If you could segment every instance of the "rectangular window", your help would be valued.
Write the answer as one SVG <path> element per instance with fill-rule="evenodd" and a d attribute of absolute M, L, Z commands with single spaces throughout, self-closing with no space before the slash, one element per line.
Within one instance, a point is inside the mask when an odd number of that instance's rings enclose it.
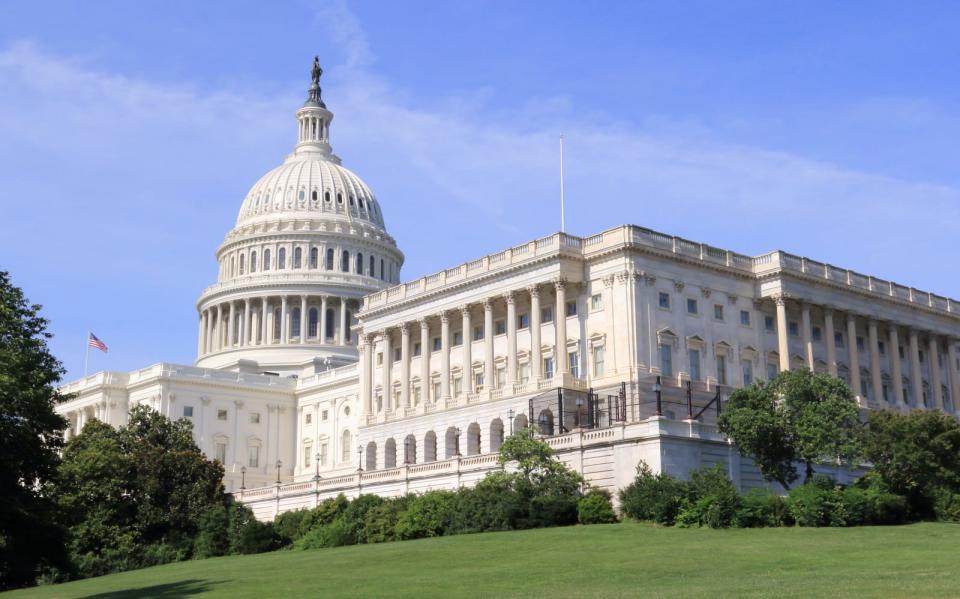
<path fill-rule="evenodd" d="M 751 324 L 750 312 L 746 310 L 740 310 L 740 321 L 741 325 L 746 326 L 750 326 Z"/>
<path fill-rule="evenodd" d="M 305 416 L 305 424 L 311 424 L 312 422 L 312 414 L 310 413 L 306 413 Z"/>
<path fill-rule="evenodd" d="M 698 314 L 698 302 L 696 299 L 688 298 L 687 301 L 687 313 L 693 315 Z"/>
<path fill-rule="evenodd" d="M 413 401 L 414 405 L 419 405 L 421 399 L 422 393 L 422 386 L 418 385 L 413 387 Z"/>
<path fill-rule="evenodd" d="M 248 467 L 253 468 L 259 468 L 259 454 L 260 446 L 255 445 L 248 447 Z"/>
<path fill-rule="evenodd" d="M 482 371 L 474 374 L 475 388 L 478 392 L 484 388 L 484 374 Z"/>
<path fill-rule="evenodd" d="M 226 409 L 218 409 L 217 412 L 217 419 L 221 421 L 226 421 L 228 418 Z"/>
<path fill-rule="evenodd" d="M 478 325 L 473 327 L 473 340 L 476 341 L 482 340 L 484 337 L 484 329 L 483 325 Z"/>
<path fill-rule="evenodd" d="M 188 418 L 192 418 L 193 416 L 193 407 L 191 406 L 184 406 L 183 411 L 183 416 Z"/>
<path fill-rule="evenodd" d="M 311 468 L 311 463 L 312 445 L 305 445 L 303 449 L 303 468 Z"/>
<path fill-rule="evenodd" d="M 544 357 L 543 360 L 543 372 L 544 378 L 548 379 L 552 379 L 554 374 L 554 362 L 552 357 Z"/>
<path fill-rule="evenodd" d="M 422 346 L 420 342 L 415 342 L 413 348 L 413 356 L 416 357 L 421 355 L 422 351 Z"/>
<path fill-rule="evenodd" d="M 717 320 L 724 320 L 724 306 L 720 304 L 714 304 L 714 318 Z"/>
<path fill-rule="evenodd" d="M 752 362 L 748 360 L 744 360 L 746 361 L 742 361 L 742 375 L 743 385 L 748 386 L 753 383 Z"/>
<path fill-rule="evenodd" d="M 864 338 L 861 336 L 857 336 L 856 339 L 856 343 L 858 351 L 864 351 L 865 345 Z"/>
<path fill-rule="evenodd" d="M 822 331 L 820 327 L 816 326 L 812 328 L 812 337 L 813 341 L 818 342 L 822 341 Z"/>
<path fill-rule="evenodd" d="M 889 388 L 887 384 L 883 382 L 882 387 L 882 391 L 883 401 L 885 402 L 889 402 Z"/>
<path fill-rule="evenodd" d="M 777 375 L 779 371 L 778 365 L 774 363 L 767 363 L 767 377 L 768 381 L 772 381 Z"/>
<path fill-rule="evenodd" d="M 401 348 L 394 348 L 393 351 L 393 361 L 396 362 L 400 361 L 401 357 Z"/>
<path fill-rule="evenodd" d="M 499 319 L 494 322 L 494 330 L 495 336 L 503 335 L 506 334 L 506 323 L 504 319 Z"/>
<path fill-rule="evenodd" d="M 726 359 L 726 355 L 716 355 L 717 378 L 718 384 L 725 385 L 727 384 Z"/>
<path fill-rule="evenodd" d="M 441 386 L 440 382 L 434 382 L 432 385 L 433 400 L 438 401 L 440 397 L 441 391 Z"/>
<path fill-rule="evenodd" d="M 602 377 L 604 374 L 605 349 L 603 345 L 593 347 L 593 369 L 595 377 Z"/>
<path fill-rule="evenodd" d="M 566 302 L 566 316 L 568 317 L 577 316 L 577 304 L 576 300 L 571 300 Z"/>
<path fill-rule="evenodd" d="M 215 459 L 222 464 L 226 464 L 227 444 L 224 442 L 217 442 L 215 446 Z"/>
<path fill-rule="evenodd" d="M 553 308 L 548 306 L 541 309 L 541 323 L 549 323 L 553 321 Z"/>
<path fill-rule="evenodd" d="M 505 385 L 506 375 L 506 369 L 503 367 L 497 367 L 495 370 L 495 384 L 496 388 L 501 389 Z"/>
<path fill-rule="evenodd" d="M 840 332 L 835 332 L 834 339 L 835 347 L 840 348 L 844 348 L 844 343 L 843 334 Z"/>
<path fill-rule="evenodd" d="M 376 359 L 376 364 L 379 366 L 383 364 L 383 352 L 377 352 Z"/>
<path fill-rule="evenodd" d="M 571 374 L 574 378 L 580 378 L 579 361 L 579 355 L 577 351 L 573 351 L 568 353 L 568 360 L 569 370 Z"/>
<path fill-rule="evenodd" d="M 529 314 L 524 313 L 517 316 L 517 326 L 519 330 L 521 330 L 529 328 Z"/>
<path fill-rule="evenodd" d="M 867 381 L 865 377 L 861 377 L 860 388 L 861 386 L 860 393 L 861 398 L 869 398 L 868 391 L 868 386 Z"/>
<path fill-rule="evenodd" d="M 530 376 L 530 364 L 527 362 L 519 364 L 519 369 L 518 375 L 520 383 L 525 383 L 529 382 Z"/>
<path fill-rule="evenodd" d="M 923 350 L 919 350 L 918 353 L 920 363 L 924 363 L 925 360 L 923 359 L 925 358 Z"/>
<path fill-rule="evenodd" d="M 672 347 L 668 344 L 660 344 L 659 347 L 661 375 L 665 377 L 673 377 L 672 364 Z"/>
<path fill-rule="evenodd" d="M 462 381 L 462 377 L 453 377 L 452 385 L 453 389 L 453 395 L 458 398 L 462 393 L 463 388 Z"/>
<path fill-rule="evenodd" d="M 904 349 L 902 345 L 900 346 L 898 346 L 898 353 L 901 360 L 904 359 Z"/>
<path fill-rule="evenodd" d="M 457 331 L 453 333 L 452 346 L 458 346 L 462 345 L 463 341 L 463 335 L 462 331 Z"/>
<path fill-rule="evenodd" d="M 767 315 L 764 318 L 764 324 L 766 332 L 773 332 L 775 329 L 775 317 Z"/>
<path fill-rule="evenodd" d="M 658 304 L 660 308 L 669 309 L 670 307 L 670 295 L 665 292 L 660 292 L 658 298 Z"/>
<path fill-rule="evenodd" d="M 696 381 L 701 381 L 700 356 L 700 351 L 697 349 L 690 349 L 688 352 L 688 356 L 690 364 L 690 372 L 691 380 Z"/>
<path fill-rule="evenodd" d="M 321 414 L 321 417 L 322 421 L 327 421 L 328 419 L 328 410 L 323 410 Z"/>
<path fill-rule="evenodd" d="M 788 322 L 788 334 L 793 337 L 799 336 L 799 326 L 797 322 L 793 321 Z"/>
<path fill-rule="evenodd" d="M 328 449 L 327 443 L 321 443 L 319 452 L 320 456 L 320 465 L 324 467 L 327 463 L 327 459 Z"/>
<path fill-rule="evenodd" d="M 249 414 L 249 420 L 251 424 L 259 424 L 260 422 L 260 413 L 254 412 Z"/>
<path fill-rule="evenodd" d="M 595 311 L 603 309 L 602 294 L 593 294 L 590 299 L 590 307 L 591 311 Z"/>
<path fill-rule="evenodd" d="M 439 337 L 434 337 L 432 340 L 432 351 L 435 352 L 440 351 L 442 348 L 442 341 L 441 337 L 437 336 Z"/>

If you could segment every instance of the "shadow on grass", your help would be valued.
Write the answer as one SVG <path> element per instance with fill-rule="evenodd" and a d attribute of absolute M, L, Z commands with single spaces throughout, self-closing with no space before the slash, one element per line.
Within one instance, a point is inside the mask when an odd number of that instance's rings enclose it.
<path fill-rule="evenodd" d="M 85 596 L 86 599 L 127 599 L 148 597 L 160 599 L 177 598 L 204 593 L 212 590 L 214 585 L 223 584 L 224 581 L 210 581 L 191 579 L 171 583 L 127 589 L 123 590 L 99 593 Z"/>

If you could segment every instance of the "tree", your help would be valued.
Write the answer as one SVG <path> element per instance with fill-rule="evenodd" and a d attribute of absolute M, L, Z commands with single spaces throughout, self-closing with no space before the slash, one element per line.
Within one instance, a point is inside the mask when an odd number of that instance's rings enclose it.
<path fill-rule="evenodd" d="M 942 490 L 952 493 L 960 493 L 960 424 L 953 418 L 939 411 L 915 410 L 905 415 L 890 411 L 873 411 L 869 414 L 867 426 L 863 432 L 863 452 L 866 459 L 873 464 L 872 476 L 878 476 L 891 492 L 905 496 L 916 516 L 930 516 L 938 491 Z"/>
<path fill-rule="evenodd" d="M 537 437 L 537 430 L 532 427 L 526 427 L 517 431 L 506 439 L 502 444 L 499 451 L 498 462 L 502 465 L 515 461 L 521 477 L 539 494 L 571 494 L 578 495 L 584 480 L 579 474 L 569 469 L 553 456 L 553 450 L 547 443 Z"/>
<path fill-rule="evenodd" d="M 0 589 L 32 584 L 44 568 L 64 566 L 63 529 L 55 512 L 55 505 L 46 492 L 46 486 L 55 473 L 66 420 L 54 412 L 55 405 L 63 399 L 56 386 L 64 372 L 61 364 L 48 350 L 47 341 L 52 335 L 46 331 L 47 321 L 39 316 L 40 306 L 28 304 L 21 289 L 13 285 L 7 272 L 0 271 Z"/>
<path fill-rule="evenodd" d="M 798 461 L 805 464 L 804 483 L 812 479 L 815 463 L 827 461 L 849 462 L 858 455 L 859 408 L 850 390 L 842 380 L 826 375 L 813 373 L 806 368 L 781 373 L 768 384 L 760 383 L 735 391 L 719 421 L 720 430 L 734 441 L 742 454 L 753 458 L 765 479 L 778 482 L 786 489 L 798 477 L 793 464 Z"/>

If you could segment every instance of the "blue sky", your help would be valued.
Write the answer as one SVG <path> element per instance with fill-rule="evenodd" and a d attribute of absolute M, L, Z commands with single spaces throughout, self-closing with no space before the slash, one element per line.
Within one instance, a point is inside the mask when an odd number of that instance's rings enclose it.
<path fill-rule="evenodd" d="M 135 369 L 158 361 L 193 362 L 196 345 L 195 299 L 216 274 L 213 252 L 233 223 L 246 190 L 293 147 L 296 129 L 293 112 L 304 100 L 312 55 L 322 57 L 324 99 L 334 113 L 333 148 L 376 191 L 390 229 L 407 256 L 402 278 L 410 279 L 558 230 L 557 136 L 566 134 L 567 231 L 588 235 L 626 221 L 749 254 L 782 249 L 960 299 L 957 262 L 960 227 L 960 103 L 955 66 L 960 58 L 960 9 L 954 3 L 850 2 L 568 2 L 99 2 L 93 3 L 5 3 L 0 12 L 0 264 L 51 319 L 52 347 L 73 377 L 82 373 L 86 330 L 92 329 L 112 347 L 109 355 L 91 354 L 91 369 Z"/>

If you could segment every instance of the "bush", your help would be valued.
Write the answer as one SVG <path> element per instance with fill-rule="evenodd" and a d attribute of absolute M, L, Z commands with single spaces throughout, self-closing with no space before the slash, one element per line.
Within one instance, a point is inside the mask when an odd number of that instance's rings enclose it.
<path fill-rule="evenodd" d="M 791 515 L 797 525 L 804 527 L 819 527 L 830 526 L 832 522 L 832 517 L 835 510 L 835 504 L 840 501 L 833 489 L 825 489 L 815 484 L 805 484 L 794 488 L 790 492 L 786 502 Z"/>
<path fill-rule="evenodd" d="M 637 468 L 637 475 L 633 483 L 620 491 L 621 510 L 628 517 L 639 520 L 651 521 L 666 525 L 673 525 L 682 503 L 686 495 L 686 484 L 666 474 L 660 474 L 654 475 L 650 469 L 645 463 L 641 462 Z"/>
<path fill-rule="evenodd" d="M 338 518 L 343 523 L 349 542 L 344 544 L 356 544 L 366 542 L 365 522 L 368 512 L 373 509 L 381 505 L 386 501 L 382 497 L 375 495 L 362 495 L 350 502 L 348 506 Z"/>
<path fill-rule="evenodd" d="M 740 506 L 736 514 L 733 525 L 739 527 L 749 528 L 766 527 L 777 527 L 794 523 L 792 519 L 783 498 L 766 488 L 753 488 L 741 497 Z"/>
<path fill-rule="evenodd" d="M 297 540 L 293 546 L 297 549 L 316 549 L 342 546 L 356 544 L 355 532 L 349 524 L 342 519 L 339 518 L 330 523 L 317 526 L 311 529 Z"/>
<path fill-rule="evenodd" d="M 570 495 L 545 495 L 533 497 L 530 503 L 529 517 L 518 523 L 521 527 L 532 528 L 573 525 L 577 523 L 577 497 Z"/>
<path fill-rule="evenodd" d="M 732 525 L 740 505 L 740 497 L 736 488 L 721 465 L 709 468 L 704 468 L 692 471 L 687 486 L 687 498 L 681 505 L 681 509 L 677 517 L 677 524 L 684 526 L 707 526 L 713 528 L 725 528 Z"/>
<path fill-rule="evenodd" d="M 942 490 L 936 496 L 934 502 L 934 515 L 938 521 L 960 523 L 960 494 Z"/>
<path fill-rule="evenodd" d="M 458 491 L 455 510 L 449 534 L 453 534 L 508 530 L 516 528 L 528 517 L 530 499 L 516 490 L 517 475 L 499 472 L 489 474 L 473 488 L 464 488 Z"/>
<path fill-rule="evenodd" d="M 259 522 L 249 508 L 240 504 L 234 504 L 229 508 L 230 518 L 229 526 L 230 554 L 254 554 L 273 550 L 279 547 L 279 541 L 274 531 L 272 523 Z"/>
<path fill-rule="evenodd" d="M 405 511 L 399 515 L 396 527 L 396 536 L 401 539 L 411 539 L 440 536 L 447 533 L 455 516 L 456 494 L 448 491 L 432 491 L 413 498 Z"/>
<path fill-rule="evenodd" d="M 790 512 L 798 525 L 814 527 L 831 526 L 855 526 L 870 523 L 882 524 L 901 521 L 906 514 L 907 504 L 905 498 L 888 493 L 879 488 L 865 489 L 858 486 L 844 487 L 836 484 L 827 477 L 816 477 L 813 483 L 799 486 L 791 491 L 787 501 Z"/>
<path fill-rule="evenodd" d="M 389 500 L 367 511 L 364 525 L 365 543 L 378 543 L 398 540 L 396 533 L 396 525 L 400 514 L 407 509 L 410 502 L 410 496 L 406 496 Z"/>
<path fill-rule="evenodd" d="M 301 537 L 314 528 L 332 523 L 336 519 L 345 512 L 350 502 L 342 493 L 336 497 L 322 501 L 317 507 L 307 511 L 301 520 L 297 537 Z"/>
<path fill-rule="evenodd" d="M 226 509 L 220 505 L 209 509 L 200 517 L 199 530 L 194 545 L 194 558 L 206 558 L 226 555 L 230 549 L 230 542 L 228 530 L 229 518 Z"/>
<path fill-rule="evenodd" d="M 309 514 L 308 510 L 295 510 L 282 513 L 277 516 L 273 523 L 278 540 L 281 547 L 289 546 L 301 537 L 304 531 L 302 527 Z"/>
<path fill-rule="evenodd" d="M 580 498 L 577 504 L 577 510 L 578 520 L 580 524 L 594 524 L 613 523 L 617 521 L 617 516 L 613 509 L 610 492 L 602 489 L 592 489 L 587 494 Z"/>

